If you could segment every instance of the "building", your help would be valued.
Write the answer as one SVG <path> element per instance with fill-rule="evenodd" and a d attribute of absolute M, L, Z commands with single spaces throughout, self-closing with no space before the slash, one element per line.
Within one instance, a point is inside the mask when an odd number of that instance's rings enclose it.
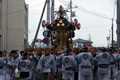
<path fill-rule="evenodd" d="M 79 48 L 85 45 L 86 46 L 90 47 L 91 46 L 93 42 L 88 40 L 86 40 L 79 38 L 80 39 L 73 40 L 73 47 L 75 48 Z M 36 39 L 34 48 L 44 48 L 48 46 L 42 42 L 44 41 L 40 39 Z M 51 45 L 51 42 L 50 43 Z"/>
<path fill-rule="evenodd" d="M 35 44 L 35 48 L 45 48 L 46 46 L 47 45 L 42 42 L 44 41 L 40 39 L 36 39 Z"/>
<path fill-rule="evenodd" d="M 28 6 L 25 2 L 25 0 L 0 0 L 0 50 L 5 50 L 9 51 L 13 49 L 23 50 L 27 47 L 28 41 Z"/>
<path fill-rule="evenodd" d="M 73 40 L 73 47 L 76 48 L 80 48 L 85 45 L 90 47 L 93 42 L 88 40 L 84 40 L 80 38 L 79 39 Z"/>
<path fill-rule="evenodd" d="M 113 47 L 117 48 L 117 41 L 113 40 Z M 112 43 L 110 45 L 112 48 Z"/>

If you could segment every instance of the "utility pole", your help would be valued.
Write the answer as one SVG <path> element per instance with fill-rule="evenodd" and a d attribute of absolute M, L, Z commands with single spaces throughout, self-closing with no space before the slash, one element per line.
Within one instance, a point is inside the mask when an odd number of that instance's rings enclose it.
<path fill-rule="evenodd" d="M 54 17 L 54 12 L 55 0 L 52 0 L 51 11 L 51 22 L 54 21 L 55 15 Z M 51 45 L 53 45 L 53 39 L 52 35 L 51 36 Z M 51 34 L 52 34 L 53 34 L 53 31 L 51 31 Z"/>
<path fill-rule="evenodd" d="M 109 30 L 109 47 L 110 49 L 110 44 L 111 40 L 110 42 L 111 38 L 111 30 Z"/>
<path fill-rule="evenodd" d="M 47 20 L 49 24 L 50 22 L 50 0 L 47 0 Z"/>
<path fill-rule="evenodd" d="M 117 47 L 119 50 L 120 46 L 120 0 L 117 0 L 117 32 L 116 30 L 117 34 Z"/>
<path fill-rule="evenodd" d="M 51 12 L 51 23 L 54 19 L 54 2 L 55 4 L 54 0 L 52 0 Z"/>
<path fill-rule="evenodd" d="M 35 37 L 32 44 L 32 48 L 34 48 L 35 42 L 37 38 L 40 27 L 44 13 L 47 1 L 48 0 L 46 0 L 44 6 L 41 16 L 38 26 L 35 36 Z"/>
<path fill-rule="evenodd" d="M 70 20 L 72 23 L 72 0 L 70 0 Z"/>
<path fill-rule="evenodd" d="M 113 18 L 112 21 L 112 46 L 113 48 L 114 38 L 114 33 L 113 22 Z"/>
<path fill-rule="evenodd" d="M 50 23 L 50 14 L 51 16 L 50 11 L 50 0 L 47 0 L 47 22 Z M 50 42 L 45 46 L 49 47 L 50 46 Z M 50 39 L 50 38 L 49 37 L 49 39 Z"/>
<path fill-rule="evenodd" d="M 110 36 L 108 36 L 107 38 L 106 36 L 107 42 L 107 48 L 109 48 L 109 44 Z"/>

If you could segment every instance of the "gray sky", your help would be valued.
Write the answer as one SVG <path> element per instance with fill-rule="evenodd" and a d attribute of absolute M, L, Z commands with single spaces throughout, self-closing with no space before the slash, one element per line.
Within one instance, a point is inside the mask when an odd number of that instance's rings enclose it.
<path fill-rule="evenodd" d="M 93 46 L 107 46 L 107 41 L 106 37 L 109 36 L 109 30 L 111 29 L 111 25 L 112 23 L 111 19 L 107 19 L 107 18 L 111 18 L 113 17 L 115 2 L 117 0 L 72 0 L 73 2 L 73 7 L 77 6 L 79 8 L 73 8 L 73 12 L 74 10 L 76 14 L 76 17 L 74 18 L 78 19 L 78 20 L 81 25 L 81 29 L 75 31 L 75 38 L 73 39 L 81 38 L 87 40 L 89 39 L 89 34 L 91 35 L 91 39 L 93 42 Z M 34 37 L 36 30 L 38 26 L 38 24 L 41 14 L 44 4 L 45 0 L 26 0 L 26 3 L 29 4 L 29 42 L 31 43 Z M 63 5 L 64 8 L 67 8 L 69 3 L 66 3 L 70 1 L 71 0 L 55 0 L 55 10 L 58 10 L 59 6 L 62 5 Z M 44 38 L 42 34 L 44 30 L 41 26 L 39 33 L 38 38 L 42 39 Z M 114 21 L 114 38 L 116 41 L 116 21 Z M 101 16 L 108 17 L 106 18 L 100 17 L 89 13 L 92 11 L 92 13 L 95 12 L 97 13 L 93 13 L 99 15 L 104 14 Z M 46 20 L 46 17 L 47 13 L 45 12 L 43 20 Z M 69 12 L 68 15 L 70 14 Z M 116 17 L 116 12 L 115 15 Z M 60 2 L 61 1 L 63 2 Z M 64 3 L 66 4 L 63 4 Z"/>

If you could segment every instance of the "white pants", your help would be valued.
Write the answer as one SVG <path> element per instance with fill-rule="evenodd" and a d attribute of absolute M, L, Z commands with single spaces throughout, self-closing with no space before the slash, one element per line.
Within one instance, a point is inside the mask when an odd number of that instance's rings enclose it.
<path fill-rule="evenodd" d="M 101 73 L 98 73 L 98 80 L 109 80 L 109 73 L 104 73 L 106 74 Z"/>
<path fill-rule="evenodd" d="M 62 66 L 62 79 L 64 80 L 65 78 L 65 69 L 63 65 Z"/>
<path fill-rule="evenodd" d="M 116 79 L 117 75 L 117 73 L 116 66 L 114 65 L 110 65 L 109 76 L 110 78 L 113 77 L 113 79 Z M 111 74 L 112 72 L 112 75 Z"/>
<path fill-rule="evenodd" d="M 8 75 L 6 72 L 6 80 L 10 80 L 11 77 L 9 73 Z"/>
<path fill-rule="evenodd" d="M 69 71 L 65 71 L 65 80 L 74 80 L 74 71 L 70 70 Z"/>
<path fill-rule="evenodd" d="M 35 70 L 31 70 L 30 73 L 30 77 L 28 78 L 35 80 Z"/>
<path fill-rule="evenodd" d="M 62 71 L 62 79 L 65 79 L 65 71 Z"/>
<path fill-rule="evenodd" d="M 93 80 L 93 73 L 91 69 L 81 69 L 79 72 L 79 80 Z"/>
<path fill-rule="evenodd" d="M 5 75 L 0 75 L 0 80 L 5 80 Z"/>
<path fill-rule="evenodd" d="M 80 78 L 80 70 L 78 73 L 78 80 L 80 80 L 81 76 Z"/>
<path fill-rule="evenodd" d="M 120 72 L 119 70 L 117 76 L 116 80 L 120 80 Z"/>

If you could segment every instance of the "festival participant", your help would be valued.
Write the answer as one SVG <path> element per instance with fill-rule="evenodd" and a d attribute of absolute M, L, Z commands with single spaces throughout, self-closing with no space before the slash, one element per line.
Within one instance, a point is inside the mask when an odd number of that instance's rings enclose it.
<path fill-rule="evenodd" d="M 102 53 L 98 53 L 96 57 L 96 58 L 98 62 L 98 80 L 109 80 L 109 75 L 110 65 L 109 67 L 110 61 L 110 55 L 107 51 L 105 47 L 102 47 L 101 49 Z"/>
<path fill-rule="evenodd" d="M 42 49 L 41 51 L 36 53 L 36 68 L 38 63 L 42 55 L 42 51 L 41 53 Z M 41 78 L 38 68 L 37 67 L 36 69 L 35 74 L 35 78 L 36 80 L 40 80 Z"/>
<path fill-rule="evenodd" d="M 119 54 L 118 52 L 117 54 L 117 51 L 115 47 L 110 47 L 111 50 L 112 48 L 112 53 L 114 54 L 112 54 L 115 60 L 118 58 Z M 118 66 L 120 63 L 119 61 L 116 61 L 114 71 L 115 73 L 113 74 L 118 73 L 119 69 L 119 66 Z"/>
<path fill-rule="evenodd" d="M 12 50 L 11 53 L 12 51 L 12 56 L 13 56 L 11 65 L 13 70 L 12 75 L 13 79 L 16 79 L 17 78 L 16 75 L 15 71 L 18 67 L 19 62 L 22 57 L 21 57 L 19 52 L 17 51 L 19 50 Z"/>
<path fill-rule="evenodd" d="M 77 62 L 78 65 L 78 62 L 76 56 L 82 52 L 80 48 L 76 48 L 74 49 L 73 50 L 73 54 L 75 58 L 75 59 Z M 75 75 L 74 80 L 78 80 L 78 77 L 79 73 L 78 75 L 79 71 L 78 72 L 79 68 L 78 70 L 79 66 L 77 65 L 77 71 L 75 71 Z"/>
<path fill-rule="evenodd" d="M 61 63 L 59 61 L 61 60 L 58 59 L 61 54 L 63 54 L 62 50 L 61 52 L 60 50 L 58 53 L 57 51 L 56 63 L 57 70 L 58 74 L 58 80 L 62 80 L 62 65 L 58 63 Z"/>
<path fill-rule="evenodd" d="M 92 58 L 92 54 L 89 52 L 88 51 L 88 47 L 84 46 L 82 48 L 82 53 L 78 54 L 77 57 L 76 56 L 79 66 L 79 80 L 93 80 L 92 66 L 93 62 Z"/>
<path fill-rule="evenodd" d="M 117 74 L 116 67 L 116 63 L 117 59 L 116 59 L 114 55 L 113 57 L 113 54 L 112 49 L 109 49 L 108 51 L 110 55 L 110 70 L 109 75 L 110 79 L 116 79 L 117 75 L 116 72 Z"/>
<path fill-rule="evenodd" d="M 62 65 L 63 58 L 66 54 L 67 50 L 67 48 L 64 48 L 63 52 L 64 51 L 61 55 L 58 56 L 56 65 L 58 66 L 56 67 L 62 68 L 62 80 L 66 79 L 65 78 L 65 70 L 63 64 Z"/>
<path fill-rule="evenodd" d="M 23 55 L 22 59 L 20 60 L 18 69 L 20 70 L 20 80 L 31 80 L 30 75 L 31 67 L 31 63 L 29 59 L 29 56 L 27 52 L 26 51 Z"/>
<path fill-rule="evenodd" d="M 73 55 L 72 49 L 67 49 L 67 53 L 63 58 L 63 59 L 62 63 L 65 69 L 65 80 L 74 80 L 75 74 L 75 73 L 77 70 L 77 63 L 74 56 Z"/>
<path fill-rule="evenodd" d="M 44 77 L 45 80 L 50 80 L 51 76 L 51 72 L 53 72 L 54 76 L 55 74 L 56 66 L 54 56 L 51 54 L 50 49 L 51 48 L 46 48 L 45 50 L 45 54 L 41 56 L 41 57 L 38 63 L 37 67 L 40 71 L 40 75 L 41 74 L 43 73 Z"/>
<path fill-rule="evenodd" d="M 5 68 L 7 58 L 5 57 L 3 57 L 3 53 L 4 52 L 0 51 L 0 80 L 5 80 L 5 75 L 4 66 Z"/>
<path fill-rule="evenodd" d="M 90 48 L 90 51 L 93 57 L 93 68 L 92 66 L 93 72 L 93 77 L 94 79 L 92 80 L 99 80 L 97 79 L 98 77 L 97 78 L 98 70 L 97 72 L 98 68 L 98 60 L 97 62 L 96 57 L 97 53 L 98 55 L 97 48 L 93 47 L 94 48 Z"/>
<path fill-rule="evenodd" d="M 119 56 L 117 57 L 118 61 L 118 71 L 116 80 L 120 80 L 120 68 L 119 70 L 120 66 L 120 48 L 118 49 L 119 53 Z"/>
<path fill-rule="evenodd" d="M 31 65 L 30 78 L 33 80 L 35 80 L 35 74 L 36 76 L 35 72 L 36 74 L 36 68 L 37 56 L 35 52 L 33 51 L 28 53 L 30 57 Z"/>
<path fill-rule="evenodd" d="M 11 57 L 7 56 L 7 52 L 5 51 L 3 51 L 3 57 L 7 58 L 6 63 L 5 67 L 4 65 L 5 76 L 5 80 L 10 80 L 11 79 L 12 69 L 11 62 L 12 64 Z"/>

